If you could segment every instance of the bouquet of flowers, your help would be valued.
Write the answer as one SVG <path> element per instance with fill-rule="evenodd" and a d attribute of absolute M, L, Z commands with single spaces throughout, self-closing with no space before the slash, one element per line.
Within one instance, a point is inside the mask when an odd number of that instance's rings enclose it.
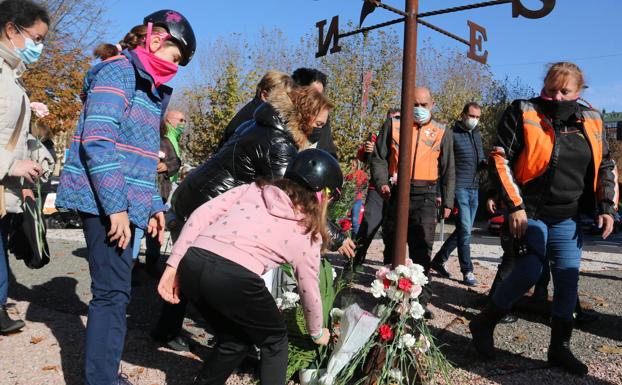
<path fill-rule="evenodd" d="M 404 384 L 429 383 L 433 381 L 434 375 L 440 373 L 449 383 L 448 372 L 451 366 L 436 346 L 423 318 L 425 310 L 417 300 L 428 280 L 421 266 L 408 261 L 405 265 L 400 265 L 393 269 L 384 267 L 379 270 L 371 286 L 372 295 L 381 301 L 375 311 L 379 326 L 363 346 L 354 353 L 346 366 L 332 366 L 338 370 L 331 371 L 331 362 L 328 363 L 328 371 L 320 380 L 321 385 L 370 384 Z M 355 335 L 346 332 L 341 334 L 337 346 L 343 345 Z M 331 360 L 339 355 L 339 349 L 334 349 Z"/>

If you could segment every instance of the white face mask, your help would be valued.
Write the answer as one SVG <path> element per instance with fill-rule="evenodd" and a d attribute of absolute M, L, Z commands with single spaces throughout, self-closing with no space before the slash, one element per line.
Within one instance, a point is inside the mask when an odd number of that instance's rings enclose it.
<path fill-rule="evenodd" d="M 430 120 L 431 116 L 431 111 L 423 107 L 419 107 L 414 107 L 413 114 L 414 112 L 414 122 L 420 125 L 427 123 Z"/>
<path fill-rule="evenodd" d="M 468 118 L 462 122 L 464 123 L 464 124 L 466 128 L 470 131 L 474 129 L 478 124 L 479 123 L 479 119 L 473 118 Z"/>

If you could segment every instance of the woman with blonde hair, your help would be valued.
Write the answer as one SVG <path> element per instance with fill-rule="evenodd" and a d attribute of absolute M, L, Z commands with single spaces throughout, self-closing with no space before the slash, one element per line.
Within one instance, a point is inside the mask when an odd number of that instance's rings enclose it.
<path fill-rule="evenodd" d="M 582 246 L 582 236 L 578 218 L 580 213 L 594 214 L 605 239 L 612 231 L 616 191 L 615 163 L 611 157 L 601 116 L 598 111 L 579 103 L 580 94 L 585 87 L 584 75 L 576 64 L 565 62 L 552 64 L 548 71 L 540 96 L 529 100 L 516 100 L 507 109 L 498 126 L 496 144 L 492 153 L 492 171 L 509 214 L 509 232 L 519 246 L 512 272 L 496 289 L 490 302 L 478 317 L 470 323 L 475 349 L 487 359 L 495 356 L 493 334 L 496 324 L 540 277 L 544 264 L 550 264 L 554 283 L 550 344 L 548 352 L 548 362 L 572 374 L 585 375 L 588 371 L 587 366 L 574 356 L 569 347 L 573 326 L 573 313 L 576 302 Z"/>
<path fill-rule="evenodd" d="M 240 125 L 253 119 L 255 110 L 264 102 L 266 101 L 272 92 L 284 91 L 288 93 L 294 85 L 294 81 L 287 73 L 271 70 L 265 74 L 257 85 L 255 95 L 253 99 L 238 111 L 225 128 L 219 147 L 222 147 Z"/>

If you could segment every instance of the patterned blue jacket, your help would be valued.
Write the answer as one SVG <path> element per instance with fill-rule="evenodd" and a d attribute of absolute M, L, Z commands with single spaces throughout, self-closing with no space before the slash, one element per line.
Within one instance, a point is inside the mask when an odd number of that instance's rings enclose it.
<path fill-rule="evenodd" d="M 145 70 L 133 51 L 124 51 L 121 55 L 95 65 L 86 75 L 83 90 L 84 106 L 69 151 L 69 155 L 62 173 L 56 200 L 56 207 L 77 210 L 84 213 L 103 216 L 127 210 L 131 222 L 142 229 L 146 227 L 150 216 L 165 209 L 156 186 L 157 168 L 160 140 L 159 128 L 161 119 L 173 90 L 166 86 L 154 87 L 152 78 Z"/>

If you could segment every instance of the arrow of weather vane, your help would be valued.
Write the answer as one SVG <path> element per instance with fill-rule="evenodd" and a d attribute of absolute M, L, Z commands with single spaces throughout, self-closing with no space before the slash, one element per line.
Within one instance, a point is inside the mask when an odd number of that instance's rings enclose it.
<path fill-rule="evenodd" d="M 470 40 L 464 39 L 423 20 L 423 18 L 466 10 L 491 6 L 512 3 L 512 17 L 516 18 L 520 16 L 531 19 L 537 19 L 547 16 L 555 6 L 556 0 L 539 0 L 543 3 L 541 9 L 533 10 L 525 7 L 520 0 L 497 0 L 421 13 L 416 15 L 417 23 L 441 33 L 469 46 L 469 50 L 467 56 L 471 59 L 486 65 L 488 55 L 488 51 L 483 49 L 483 42 L 487 41 L 487 33 L 485 28 L 469 20 L 467 22 L 470 32 Z M 329 52 L 334 53 L 340 52 L 339 39 L 368 31 L 403 22 L 408 15 L 403 11 L 383 3 L 379 0 L 364 0 L 359 23 L 359 29 L 339 34 L 339 16 L 333 16 L 327 31 L 325 33 L 326 19 L 315 23 L 319 33 L 317 58 L 324 56 Z M 383 8 L 403 17 L 365 28 L 361 28 L 366 17 L 375 11 L 378 7 Z"/>

